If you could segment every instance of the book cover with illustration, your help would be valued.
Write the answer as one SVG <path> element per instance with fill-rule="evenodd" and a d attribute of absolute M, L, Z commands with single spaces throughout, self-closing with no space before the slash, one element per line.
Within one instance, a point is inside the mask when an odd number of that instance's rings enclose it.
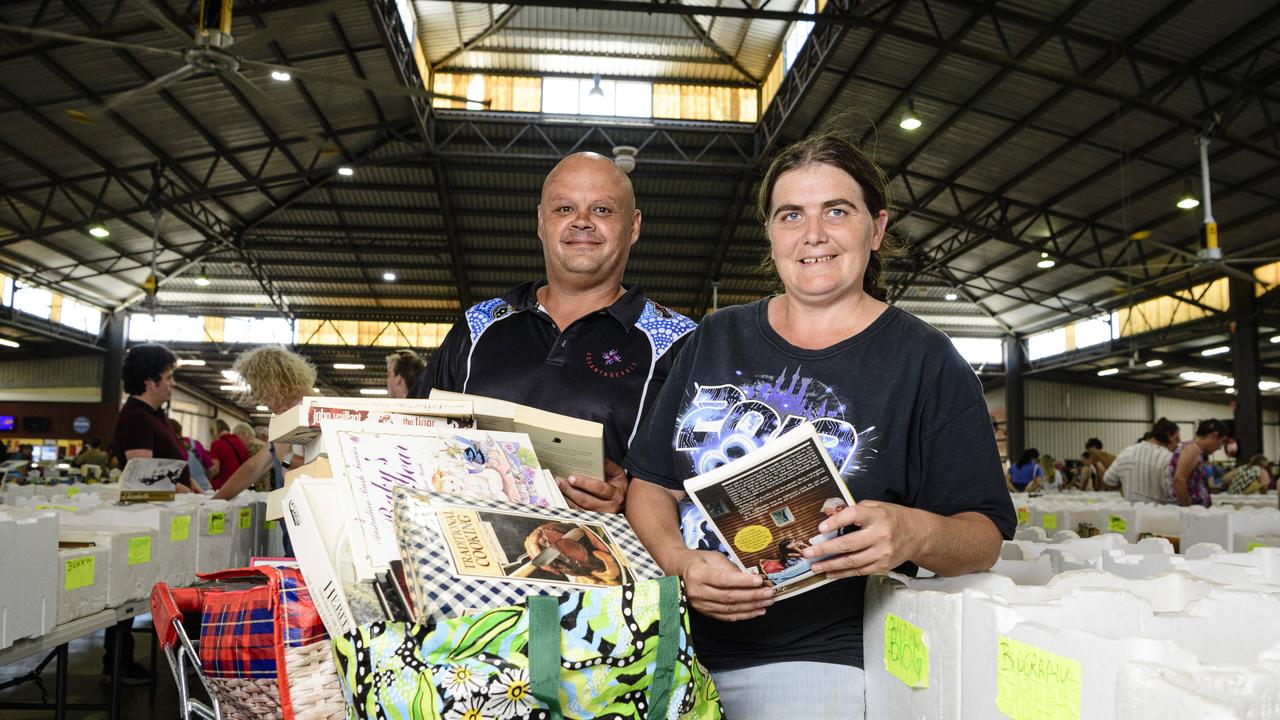
<path fill-rule="evenodd" d="M 395 527 L 408 583 L 419 622 L 450 617 L 503 604 L 518 604 L 530 594 L 554 594 L 565 590 L 618 586 L 664 575 L 647 552 L 623 515 L 567 509 L 522 506 L 500 501 L 402 489 L 396 490 Z"/>
<path fill-rule="evenodd" d="M 683 482 L 689 497 L 704 514 L 734 563 L 745 571 L 763 575 L 779 599 L 792 596 L 830 582 L 828 576 L 811 571 L 811 560 L 801 555 L 804 549 L 853 530 L 849 527 L 823 534 L 817 528 L 825 519 L 854 503 L 848 488 L 835 469 L 816 431 L 808 422 L 738 459 Z"/>
<path fill-rule="evenodd" d="M 495 499 L 520 504 L 547 507 L 567 506 L 555 483 L 547 481 L 529 440 L 524 434 L 452 428 L 388 425 L 345 421 L 325 421 L 323 431 L 333 477 L 339 480 L 339 498 L 361 531 L 353 549 L 361 579 L 373 580 L 375 568 L 385 568 L 398 557 L 392 526 L 392 492 L 397 486 Z"/>

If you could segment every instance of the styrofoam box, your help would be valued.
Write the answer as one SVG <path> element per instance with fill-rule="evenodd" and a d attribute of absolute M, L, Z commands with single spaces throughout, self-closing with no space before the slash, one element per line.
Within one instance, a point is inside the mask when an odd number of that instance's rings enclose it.
<path fill-rule="evenodd" d="M 155 553 L 158 548 L 156 529 L 143 527 L 129 528 L 118 526 L 63 526 L 59 532 L 59 541 L 64 542 L 89 542 L 108 550 L 108 560 L 105 567 L 98 569 L 108 575 L 107 604 L 113 608 L 132 600 L 149 597 L 152 588 L 159 580 Z"/>
<path fill-rule="evenodd" d="M 109 564 L 108 549 L 101 547 L 84 547 L 58 550 L 55 566 L 58 584 L 57 607 L 57 623 L 62 624 L 100 611 L 107 608 Z M 80 563 L 88 563 L 87 569 L 73 573 L 73 566 Z M 69 586 L 68 581 L 76 582 L 75 586 Z"/>
<path fill-rule="evenodd" d="M 195 512 L 193 508 L 169 502 L 148 502 L 125 505 L 105 505 L 84 513 L 67 513 L 63 520 L 64 524 L 89 526 L 145 527 L 156 531 L 156 544 L 153 548 L 153 558 L 160 579 L 175 587 L 189 586 L 195 581 L 197 537 Z"/>
<path fill-rule="evenodd" d="M 1220 545 L 1229 552 L 1246 550 L 1247 544 L 1237 547 L 1237 537 L 1280 534 L 1280 510 L 1273 508 L 1239 508 L 1225 507 L 1201 508 L 1187 508 L 1181 517 L 1181 530 L 1182 542 L 1187 546 L 1206 542 Z"/>
<path fill-rule="evenodd" d="M 237 521 L 229 501 L 209 499 L 199 504 L 195 509 L 193 533 L 197 541 L 196 573 L 216 572 L 233 567 L 234 526 Z"/>
<path fill-rule="evenodd" d="M 1280 658 L 1274 651 L 1267 651 L 1252 665 L 1227 667 L 1204 665 L 1189 669 L 1180 669 L 1157 663 L 1129 662 L 1121 667 L 1117 681 L 1116 717 L 1137 720 L 1263 720 L 1280 717 Z"/>
<path fill-rule="evenodd" d="M 869 577 L 864 612 L 864 649 L 868 718 L 955 718 L 961 705 L 962 672 L 971 673 L 971 667 L 962 663 L 962 631 L 971 622 L 965 600 L 967 592 L 982 591 L 978 597 L 1012 598 L 1034 611 L 1078 590 L 1092 588 L 1118 589 L 1146 600 L 1157 612 L 1177 612 L 1221 586 L 1178 573 L 1173 573 L 1132 581 L 1101 571 L 1086 570 L 1061 574 L 1043 585 L 1017 585 L 1009 578 L 989 573 L 946 578 L 916 579 L 898 575 Z M 930 663 L 928 688 L 912 689 L 887 672 L 884 662 L 885 638 L 885 617 L 889 612 L 922 629 Z M 1029 619 L 1011 610 L 1003 618 L 1008 625 Z M 994 653 L 988 663 L 994 668 Z M 994 614 L 986 609 L 985 616 Z"/>
<path fill-rule="evenodd" d="M 1121 666 L 1128 661 L 1146 661 L 1182 669 L 1194 668 L 1200 661 L 1218 665 L 1253 665 L 1261 653 L 1280 643 L 1280 623 L 1259 623 L 1256 618 L 1280 615 L 1280 597 L 1250 591 L 1215 589 L 1207 596 L 1190 603 L 1182 612 L 1156 612 L 1148 599 L 1131 593 L 1142 581 L 1127 581 L 1136 585 L 1123 588 L 1079 588 L 1051 603 L 1028 605 L 974 590 L 964 592 L 961 666 L 966 668 L 959 716 L 967 718 L 1005 718 L 998 704 L 998 668 L 1003 661 L 998 645 L 1002 636 L 1057 656 L 1058 661 L 1080 663 L 1079 717 L 1107 720 L 1116 717 L 1116 680 Z"/>
<path fill-rule="evenodd" d="M 0 511 L 0 650 L 11 646 L 16 640 L 44 635 L 57 624 L 58 579 L 56 575 L 57 568 L 59 519 L 54 513 L 45 511 L 31 513 L 10 510 Z"/>

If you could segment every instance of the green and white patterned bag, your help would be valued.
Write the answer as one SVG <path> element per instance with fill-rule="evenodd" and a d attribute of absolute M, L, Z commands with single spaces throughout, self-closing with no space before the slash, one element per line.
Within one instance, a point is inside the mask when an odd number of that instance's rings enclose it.
<path fill-rule="evenodd" d="M 413 623 L 375 622 L 332 642 L 350 718 L 414 720 L 504 718 L 608 718 L 716 720 L 722 717 L 719 699 L 709 674 L 696 659 L 691 645 L 687 613 L 679 578 L 669 577 L 624 586 L 528 598 L 525 605 L 494 608 L 471 616 L 439 622 L 432 630 Z"/>

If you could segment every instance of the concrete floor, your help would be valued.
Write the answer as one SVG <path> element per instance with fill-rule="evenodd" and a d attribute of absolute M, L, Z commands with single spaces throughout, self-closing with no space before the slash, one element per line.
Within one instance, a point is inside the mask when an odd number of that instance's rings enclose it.
<path fill-rule="evenodd" d="M 109 703 L 110 687 L 101 681 L 104 632 L 94 634 L 69 643 L 68 703 Z M 126 720 L 169 719 L 178 718 L 177 689 L 164 654 L 157 649 L 156 668 L 157 685 L 155 707 L 148 707 L 148 685 L 121 685 L 121 718 Z M 0 702 L 41 701 L 41 692 L 33 682 L 0 691 Z M 0 683 L 31 672 L 45 658 L 42 654 L 0 667 Z M 53 710 L 0 710 L 0 718 L 7 720 L 29 720 L 53 718 Z M 145 667 L 149 664 L 152 634 L 136 632 L 135 659 Z M 105 720 L 109 713 L 105 710 L 69 710 L 66 717 L 78 720 Z M 44 669 L 41 677 L 50 702 L 54 699 L 56 659 Z M 151 623 L 148 615 L 136 618 L 135 625 L 140 628 Z"/>

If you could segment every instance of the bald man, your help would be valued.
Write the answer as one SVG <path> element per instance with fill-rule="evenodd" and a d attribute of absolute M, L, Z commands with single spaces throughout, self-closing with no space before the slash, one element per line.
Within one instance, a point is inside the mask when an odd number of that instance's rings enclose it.
<path fill-rule="evenodd" d="M 618 513 L 622 507 L 629 481 L 621 466 L 644 412 L 654 400 L 694 322 L 646 298 L 638 286 L 621 284 L 628 257 L 640 234 L 641 216 L 629 178 L 608 159 L 595 153 L 579 153 L 564 158 L 544 180 L 537 216 L 547 278 L 518 286 L 501 297 L 480 302 L 466 311 L 465 319 L 455 324 L 409 395 L 426 398 L 432 388 L 495 397 L 604 424 L 605 478 L 571 477 L 557 479 L 566 498 L 578 508 Z"/>

